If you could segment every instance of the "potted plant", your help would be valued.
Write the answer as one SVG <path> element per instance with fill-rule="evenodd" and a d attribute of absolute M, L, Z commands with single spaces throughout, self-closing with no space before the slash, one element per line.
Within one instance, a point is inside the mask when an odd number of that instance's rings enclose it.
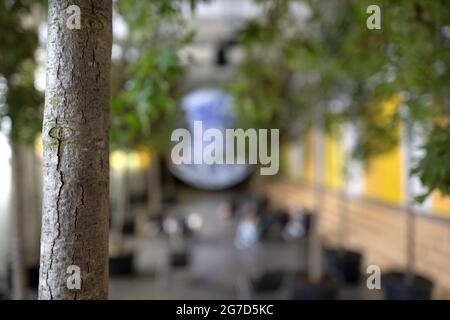
<path fill-rule="evenodd" d="M 426 140 L 423 147 L 425 151 L 411 174 L 418 176 L 428 191 L 416 200 L 422 201 L 434 191 L 440 191 L 442 195 L 449 195 L 448 145 L 449 141 L 449 95 L 448 68 L 441 68 L 437 71 L 423 72 L 430 69 L 430 66 L 447 65 L 449 38 L 446 28 L 449 22 L 444 3 L 429 4 L 421 1 L 413 3 L 393 3 L 385 0 L 379 3 L 389 10 L 383 10 L 382 33 L 362 27 L 368 17 L 357 13 L 365 12 L 367 3 L 361 2 L 337 4 L 346 11 L 338 14 L 333 14 L 327 1 L 315 1 L 314 6 L 326 8 L 324 16 L 318 15 L 323 32 L 320 41 L 325 67 L 323 92 L 330 88 L 341 89 L 344 85 L 350 88 L 350 104 L 336 113 L 358 124 L 358 144 L 354 153 L 359 159 L 370 160 L 373 156 L 387 152 L 399 144 L 398 130 L 402 117 L 408 127 L 415 123 L 424 127 Z M 416 218 L 411 202 L 413 195 L 406 189 L 407 264 L 406 271 L 385 274 L 383 282 L 387 298 L 409 299 L 413 298 L 420 299 L 431 298 L 432 281 L 417 273 L 414 267 L 416 234 L 414 228 Z M 404 118 L 400 109 L 386 114 L 380 111 L 380 102 L 391 98 L 399 94 L 406 111 Z"/>
<path fill-rule="evenodd" d="M 178 92 L 178 82 L 183 71 L 178 55 L 178 50 L 190 41 L 190 34 L 179 27 L 183 24 L 180 6 L 170 6 L 157 2 L 142 2 L 137 5 L 132 2 L 124 1 L 116 4 L 117 12 L 125 21 L 129 29 L 133 31 L 128 36 L 116 37 L 113 42 L 125 52 L 133 50 L 139 53 L 136 59 L 127 59 L 126 55 L 122 55 L 120 59 L 113 59 L 113 70 L 112 89 L 113 95 L 111 111 L 112 115 L 111 124 L 111 149 L 133 151 L 142 148 L 152 151 L 153 155 L 165 154 L 170 140 L 170 133 L 173 123 L 177 121 L 176 97 Z M 128 186 L 126 169 L 118 173 L 122 190 L 117 193 L 118 215 L 113 229 L 111 246 L 110 273 L 115 270 L 113 263 L 118 263 L 117 270 L 132 271 L 133 251 L 124 245 L 122 233 L 128 209 L 128 191 L 122 188 Z M 172 24 L 175 28 L 161 39 L 162 20 L 168 24 Z M 157 155 L 152 161 L 158 161 Z"/>
<path fill-rule="evenodd" d="M 344 183 L 339 211 L 340 212 L 338 230 L 338 241 L 336 247 L 329 247 L 325 248 L 325 262 L 327 273 L 338 279 L 342 283 L 348 285 L 358 285 L 361 276 L 360 272 L 362 260 L 362 254 L 354 250 L 345 249 L 346 236 L 348 232 L 348 196 L 348 182 L 350 171 L 350 155 L 352 151 L 344 146 L 344 154 L 342 162 L 342 167 Z"/>
<path fill-rule="evenodd" d="M 391 300 L 430 300 L 432 297 L 433 281 L 425 276 L 417 273 L 415 269 L 416 234 L 415 227 L 417 214 L 414 209 L 414 196 L 410 184 L 409 178 L 405 186 L 406 204 L 406 244 L 407 264 L 405 270 L 391 270 L 383 275 L 383 282 L 386 299 Z M 412 149 L 414 127 L 409 121 L 405 121 L 405 134 L 406 146 L 405 151 L 408 165 L 407 172 L 421 172 L 419 171 L 413 171 L 411 164 L 413 161 L 411 153 Z M 447 148 L 450 140 L 449 138 L 445 147 L 445 141 L 438 141 L 443 144 L 438 148 Z M 433 152 L 429 148 L 428 152 Z M 424 199 L 424 195 L 420 198 Z"/>
<path fill-rule="evenodd" d="M 263 2 L 263 16 L 257 19 L 248 21 L 238 35 L 238 42 L 246 54 L 244 61 L 238 68 L 238 75 L 231 88 L 235 96 L 237 109 L 242 127 L 280 128 L 280 136 L 284 139 L 292 137 L 296 138 L 313 125 L 316 139 L 315 159 L 317 170 L 315 212 L 311 215 L 310 224 L 308 271 L 294 275 L 292 285 L 292 297 L 303 299 L 328 299 L 336 297 L 336 286 L 334 281 L 322 273 L 322 249 L 319 232 L 320 214 L 322 207 L 323 181 L 320 177 L 323 173 L 322 163 L 323 159 L 321 148 L 324 117 L 322 107 L 320 81 L 322 65 L 318 52 L 320 49 L 315 42 L 316 32 L 304 33 L 300 20 L 304 23 L 305 17 L 296 16 L 305 8 L 299 8 L 295 1 Z"/>
<path fill-rule="evenodd" d="M 364 104 L 357 119 L 362 125 L 361 139 L 360 144 L 366 159 L 377 153 L 383 153 L 398 143 L 398 138 L 393 134 L 403 120 L 405 136 L 408 168 L 409 174 L 418 177 L 427 192 L 415 198 L 408 179 L 405 192 L 406 197 L 406 252 L 407 262 L 405 270 L 396 270 L 384 274 L 382 283 L 387 299 L 432 299 L 433 281 L 418 273 L 415 267 L 417 235 L 415 231 L 416 217 L 413 201 L 423 202 L 433 192 L 439 192 L 444 196 L 449 196 L 449 172 L 448 168 L 450 132 L 448 120 L 450 116 L 449 97 L 449 68 L 431 72 L 423 72 L 433 65 L 438 65 L 449 58 L 448 50 L 449 36 L 444 31 L 449 22 L 448 15 L 443 13 L 445 7 L 444 3 L 434 3 L 429 5 L 423 2 L 394 4 L 386 1 L 382 3 L 390 9 L 385 11 L 383 32 L 378 33 L 362 32 L 359 37 L 353 37 L 354 44 L 345 55 L 354 57 L 355 65 L 350 74 L 359 74 L 362 83 L 371 90 L 366 90 L 366 101 L 374 100 L 379 101 L 384 98 L 399 94 L 402 105 L 396 112 L 392 112 L 382 123 L 376 115 L 381 111 Z M 413 142 L 412 136 L 418 125 L 423 129 L 421 136 L 426 138 L 422 148 L 424 152 L 414 160 L 409 150 Z M 376 83 L 370 83 L 370 75 L 377 73 L 376 69 L 367 68 L 357 61 L 364 61 L 366 65 L 378 66 L 378 70 L 384 67 L 391 74 Z M 379 48 L 367 46 L 356 55 L 353 49 L 363 44 L 371 43 Z M 396 53 L 385 55 L 381 54 L 386 48 L 396 46 Z M 361 58 L 370 59 L 370 65 Z"/>
<path fill-rule="evenodd" d="M 294 283 L 292 295 L 293 299 L 301 299 L 328 300 L 337 298 L 337 283 L 333 278 L 323 272 L 323 251 L 320 233 L 320 215 L 323 209 L 324 181 L 324 164 L 323 117 L 323 113 L 321 105 L 317 104 L 314 113 L 314 118 L 315 122 L 314 129 L 314 145 L 315 179 L 314 191 L 315 193 L 315 205 L 314 212 L 311 217 L 311 228 L 308 240 L 308 266 L 307 273 L 299 273 L 294 276 Z"/>

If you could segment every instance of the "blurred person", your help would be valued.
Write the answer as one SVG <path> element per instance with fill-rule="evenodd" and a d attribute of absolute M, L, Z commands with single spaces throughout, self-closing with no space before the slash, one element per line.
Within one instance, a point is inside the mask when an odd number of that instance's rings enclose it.
<path fill-rule="evenodd" d="M 283 239 L 287 241 L 294 240 L 302 237 L 306 235 L 306 227 L 304 223 L 304 215 L 302 214 L 302 210 L 298 210 L 290 208 L 289 211 L 289 218 L 286 224 L 283 229 L 282 234 Z"/>
<path fill-rule="evenodd" d="M 261 220 L 256 213 L 251 213 L 243 218 L 239 223 L 237 228 L 237 232 L 235 240 L 235 246 L 239 249 L 244 249 L 249 248 L 256 244 L 260 236 L 261 232 L 260 224 Z"/>

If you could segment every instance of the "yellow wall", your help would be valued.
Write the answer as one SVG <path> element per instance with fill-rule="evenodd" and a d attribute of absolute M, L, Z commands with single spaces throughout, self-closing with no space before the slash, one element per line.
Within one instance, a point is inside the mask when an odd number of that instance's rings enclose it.
<path fill-rule="evenodd" d="M 309 183 L 313 183 L 314 182 L 315 176 L 314 172 L 315 170 L 314 165 L 313 144 L 313 136 L 312 131 L 307 131 L 309 132 L 305 135 L 304 146 L 304 180 Z"/>
<path fill-rule="evenodd" d="M 405 200 L 404 189 L 404 174 L 405 166 L 402 146 L 400 144 L 387 153 L 372 158 L 366 167 L 363 178 L 364 184 L 364 196 L 388 203 L 402 206 Z M 344 173 L 342 168 L 344 159 L 344 151 L 342 139 L 342 131 L 337 130 L 331 134 L 324 135 L 325 151 L 325 182 L 327 187 L 335 189 L 343 188 L 344 183 Z M 309 131 L 302 139 L 303 147 L 303 171 L 302 176 L 305 182 L 310 183 L 314 183 L 315 178 L 314 149 L 313 132 Z M 432 195 L 432 205 L 430 209 L 430 214 L 443 214 L 450 217 L 450 197 L 442 197 L 437 192 Z M 401 99 L 396 96 L 391 99 L 384 102 L 380 105 L 379 121 L 385 121 L 396 111 Z M 396 130 L 397 135 L 401 134 L 400 126 Z"/>
<path fill-rule="evenodd" d="M 364 178 L 365 194 L 368 197 L 394 204 L 403 204 L 404 196 L 403 176 L 402 171 L 404 164 L 401 146 L 399 145 L 389 152 L 378 156 L 371 159 L 367 167 Z M 400 101 L 398 97 L 393 98 L 380 104 L 379 122 L 389 118 L 392 113 L 396 111 Z M 400 128 L 397 128 L 396 134 L 400 136 Z"/>
<path fill-rule="evenodd" d="M 447 216 L 450 216 L 450 197 L 444 197 L 438 192 L 437 192 L 432 195 L 433 205 L 432 211 L 433 211 L 439 214 L 443 214 Z"/>
<path fill-rule="evenodd" d="M 340 131 L 336 130 L 335 131 L 325 136 L 325 168 L 326 172 L 325 179 L 326 186 L 332 188 L 337 189 L 343 187 L 343 150 Z"/>
<path fill-rule="evenodd" d="M 390 152 L 372 159 L 365 174 L 364 184 L 365 186 L 365 196 L 394 204 L 403 204 L 403 183 L 401 171 L 402 162 L 401 149 L 398 147 Z"/>

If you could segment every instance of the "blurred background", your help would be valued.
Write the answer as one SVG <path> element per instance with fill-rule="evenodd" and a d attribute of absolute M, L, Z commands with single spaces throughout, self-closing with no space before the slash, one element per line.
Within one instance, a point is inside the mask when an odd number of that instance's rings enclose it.
<path fill-rule="evenodd" d="M 166 0 L 144 1 L 114 0 L 111 95 L 111 139 L 110 299 L 450 299 L 450 13 L 446 0 L 434 1 L 214 0 Z M 41 169 L 42 150 L 40 134 L 45 86 L 46 40 L 46 5 L 45 1 L 1 0 L 0 9 L 0 122 L 0 298 L 13 299 L 11 262 L 18 250 L 24 251 L 28 289 L 26 299 L 37 299 L 42 186 Z M 258 165 L 177 165 L 171 162 L 171 133 L 176 128 L 191 128 L 193 121 L 201 119 L 209 128 L 280 129 L 279 155 L 270 151 L 280 162 L 280 170 L 275 176 L 261 176 Z M 376 19 L 377 9 L 367 10 L 370 5 L 379 6 L 380 29 L 369 27 L 368 18 Z M 381 273 L 381 287 L 371 277 Z"/>

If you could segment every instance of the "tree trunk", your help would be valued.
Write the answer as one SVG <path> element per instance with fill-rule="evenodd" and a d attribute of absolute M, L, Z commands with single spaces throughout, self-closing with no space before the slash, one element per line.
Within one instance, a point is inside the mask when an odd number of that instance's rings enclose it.
<path fill-rule="evenodd" d="M 408 176 L 405 180 L 406 214 L 406 274 L 406 283 L 412 283 L 415 272 L 415 223 L 416 217 L 413 206 L 412 207 L 413 196 L 410 184 L 409 173 L 410 175 L 412 156 L 411 157 L 412 149 L 412 144 L 413 128 L 411 122 L 405 121 L 405 154 L 407 166 L 406 171 Z"/>
<path fill-rule="evenodd" d="M 149 168 L 148 183 L 148 210 L 150 215 L 152 216 L 161 212 L 162 208 L 162 190 L 161 163 L 159 155 L 157 152 L 152 152 L 153 159 L 151 164 Z"/>
<path fill-rule="evenodd" d="M 123 245 L 123 231 L 125 222 L 130 209 L 129 186 L 129 172 L 128 165 L 123 168 L 117 171 L 117 177 L 116 181 L 117 185 L 116 190 L 117 190 L 116 201 L 116 211 L 112 218 L 111 222 L 112 226 L 112 238 L 114 245 L 121 249 Z M 128 152 L 127 155 L 128 158 Z"/>
<path fill-rule="evenodd" d="M 323 206 L 324 198 L 323 200 L 324 173 L 323 135 L 322 114 L 319 106 L 317 105 L 315 113 L 314 143 L 315 181 L 315 211 L 312 218 L 311 233 L 309 241 L 309 253 L 308 262 L 309 260 L 308 275 L 309 279 L 312 283 L 321 281 L 322 276 L 322 250 L 320 234 L 320 217 Z"/>
<path fill-rule="evenodd" d="M 73 16 L 73 11 L 65 11 L 73 4 L 69 1 L 49 0 L 48 9 L 47 83 L 43 127 L 42 133 L 44 154 L 43 169 L 43 212 L 41 238 L 41 249 L 39 299 L 106 299 L 108 284 L 108 226 L 109 204 L 109 92 L 112 34 L 112 0 L 76 1 L 81 11 L 81 29 L 68 29 L 68 19 Z M 74 265 L 80 268 L 81 284 L 80 290 L 68 286 L 71 274 L 67 267 Z"/>
<path fill-rule="evenodd" d="M 11 228 L 12 230 L 11 256 L 12 284 L 12 298 L 16 300 L 22 300 L 26 299 L 27 284 L 26 273 L 25 271 L 26 267 L 24 249 L 25 249 L 24 238 L 24 196 L 23 198 L 24 191 L 23 176 L 22 174 L 24 169 L 23 160 L 23 151 L 20 145 L 13 141 L 12 146 L 12 175 L 13 179 L 12 200 Z"/>
<path fill-rule="evenodd" d="M 344 150 L 343 164 L 342 168 L 343 172 L 343 177 L 344 181 L 343 190 L 341 198 L 340 215 L 339 221 L 338 240 L 338 248 L 343 249 L 345 245 L 346 237 L 348 230 L 348 222 L 349 200 L 349 190 L 348 192 L 349 184 L 349 178 L 350 154 L 349 156 L 350 151 Z"/>

